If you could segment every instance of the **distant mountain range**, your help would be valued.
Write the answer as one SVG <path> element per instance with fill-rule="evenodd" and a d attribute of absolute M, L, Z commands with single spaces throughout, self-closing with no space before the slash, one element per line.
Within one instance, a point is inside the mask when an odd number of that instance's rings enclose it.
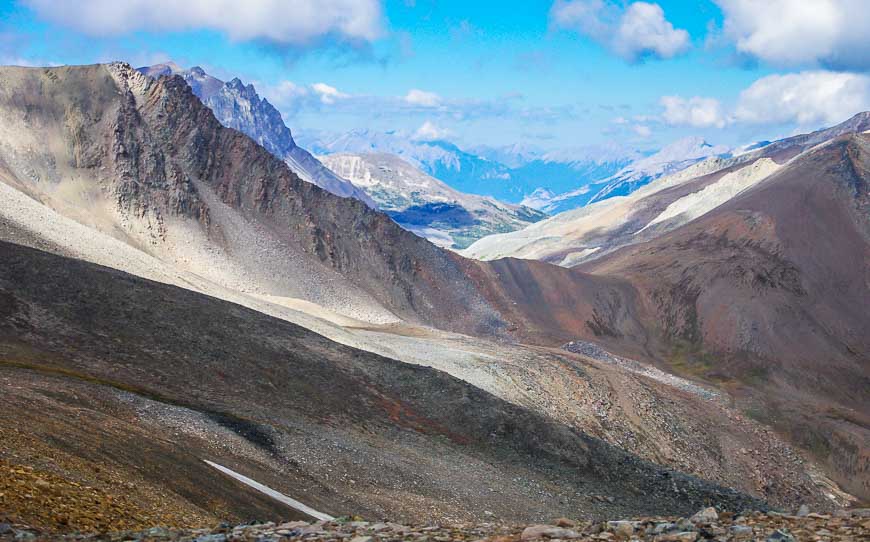
<path fill-rule="evenodd" d="M 338 153 L 321 157 L 323 163 L 336 173 L 366 192 L 377 204 L 379 209 L 385 212 L 400 225 L 442 246 L 453 248 L 465 248 L 474 241 L 489 234 L 513 231 L 545 218 L 546 214 L 524 206 L 503 203 L 491 197 L 468 194 L 457 191 L 438 179 L 426 174 L 396 155 L 383 153 L 356 154 Z"/>
<path fill-rule="evenodd" d="M 319 134 L 300 137 L 318 155 L 348 153 L 357 155 L 375 153 L 396 155 L 428 174 L 443 181 L 455 189 L 467 193 L 493 197 L 503 201 L 517 203 L 552 214 L 576 208 L 618 195 L 626 195 L 657 178 L 683 169 L 707 157 L 729 155 L 730 148 L 709 144 L 703 138 L 692 137 L 677 141 L 654 153 L 643 153 L 614 144 L 587 146 L 546 152 L 531 146 L 518 144 L 501 147 L 477 146 L 467 151 L 448 141 L 420 141 L 401 131 L 378 131 L 365 129 L 352 131 L 338 135 Z"/>
<path fill-rule="evenodd" d="M 634 160 L 626 164 L 612 175 L 603 175 L 609 171 L 605 168 L 595 169 L 588 173 L 587 178 L 598 180 L 570 191 L 548 197 L 549 193 L 535 192 L 525 203 L 553 214 L 573 209 L 616 196 L 625 196 L 654 180 L 662 176 L 677 172 L 711 156 L 727 156 L 730 152 L 729 147 L 712 145 L 699 137 L 690 137 L 673 142 L 650 156 L 639 156 Z M 614 161 L 605 163 L 615 166 L 620 162 Z"/>
<path fill-rule="evenodd" d="M 592 146 L 554 152 L 544 152 L 529 146 L 515 145 L 504 147 L 478 147 L 465 151 L 455 144 L 444 140 L 429 141 L 415 140 L 412 135 L 401 131 L 381 131 L 362 129 L 340 134 L 332 134 L 320 132 L 299 135 L 300 141 L 318 155 L 341 153 L 361 154 L 368 153 L 387 153 L 397 155 L 421 170 L 462 192 L 492 197 L 506 202 L 521 203 L 537 190 L 546 190 L 555 194 L 560 194 L 611 176 L 635 160 L 644 157 L 640 152 L 615 146 Z"/>

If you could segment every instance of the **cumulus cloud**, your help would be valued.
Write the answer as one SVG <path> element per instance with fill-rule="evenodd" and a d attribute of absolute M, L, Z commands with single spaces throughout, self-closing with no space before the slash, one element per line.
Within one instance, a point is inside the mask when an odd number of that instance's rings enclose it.
<path fill-rule="evenodd" d="M 694 127 L 716 127 L 721 128 L 725 126 L 726 120 L 721 103 L 715 98 L 698 97 L 684 98 L 677 96 L 665 96 L 660 99 L 660 103 L 664 109 L 661 117 L 667 124 L 676 125 L 682 125 Z"/>
<path fill-rule="evenodd" d="M 326 36 L 337 36 L 348 40 L 371 41 L 382 34 L 382 7 L 379 0 L 249 0 L 245 2 L 234 0 L 188 0 L 181 2 L 174 0 L 80 0 L 73 2 L 58 2 L 54 0 L 24 0 L 40 17 L 94 36 L 114 36 L 136 31 L 176 31 L 208 29 L 224 32 L 233 40 L 262 40 L 279 44 L 303 45 Z"/>
<path fill-rule="evenodd" d="M 861 70 L 870 68 L 870 11 L 865 0 L 767 0 L 760 2 L 753 0 L 715 0 L 722 10 L 724 17 L 724 35 L 734 43 L 738 51 L 773 64 L 786 66 L 819 65 L 834 69 L 852 69 Z"/>
<path fill-rule="evenodd" d="M 329 105 L 336 103 L 337 100 L 345 99 L 351 97 L 348 94 L 341 92 L 336 88 L 324 83 L 315 83 L 310 87 L 319 98 L 322 103 Z"/>
<path fill-rule="evenodd" d="M 723 127 L 736 124 L 761 124 L 776 125 L 793 124 L 800 128 L 812 128 L 839 123 L 860 112 L 870 110 L 870 76 L 864 74 L 818 70 L 786 74 L 777 74 L 760 78 L 740 93 L 735 105 L 726 112 L 725 107 L 716 98 L 702 97 L 685 98 L 678 96 L 664 96 L 659 100 L 663 110 L 659 119 L 667 124 L 697 127 Z"/>
<path fill-rule="evenodd" d="M 859 112 L 870 109 L 870 77 L 862 74 L 821 71 L 806 71 L 798 73 L 767 76 L 758 80 L 740 94 L 734 116 L 736 121 L 748 123 L 785 123 L 792 122 L 806 126 L 822 123 L 831 124 L 840 122 Z"/>
<path fill-rule="evenodd" d="M 421 141 L 432 141 L 446 138 L 451 135 L 451 131 L 440 127 L 429 121 L 425 121 L 416 131 L 412 138 Z"/>
<path fill-rule="evenodd" d="M 663 9 L 656 3 L 634 2 L 623 8 L 613 2 L 602 0 L 557 0 L 553 5 L 550 12 L 551 24 L 558 28 L 570 29 L 587 36 L 610 49 L 619 56 L 630 62 L 636 62 L 648 58 L 670 58 L 686 52 L 690 46 L 689 33 L 682 29 L 676 29 L 665 17 Z"/>
<path fill-rule="evenodd" d="M 438 94 L 417 89 L 413 89 L 408 92 L 404 98 L 404 100 L 410 104 L 428 107 L 437 107 L 441 102 L 441 98 Z"/>

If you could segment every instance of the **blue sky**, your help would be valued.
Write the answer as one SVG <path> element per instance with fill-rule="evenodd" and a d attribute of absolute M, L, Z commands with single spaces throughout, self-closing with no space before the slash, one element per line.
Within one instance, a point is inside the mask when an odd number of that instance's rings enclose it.
<path fill-rule="evenodd" d="M 393 0 L 307 0 L 195 1 L 182 5 L 170 0 L 81 0 L 75 3 L 52 0 L 1 0 L 0 5 L 0 62 L 22 64 L 79 64 L 122 59 L 138 66 L 172 59 L 184 66 L 199 65 L 220 78 L 238 77 L 254 84 L 281 110 L 292 130 L 340 132 L 355 128 L 398 129 L 418 138 L 445 137 L 464 145 L 528 143 L 548 149 L 611 142 L 642 149 L 654 148 L 685 135 L 702 135 L 711 142 L 735 145 L 832 124 L 870 106 L 870 85 L 867 78 L 870 7 L 858 0 L 718 0 L 638 2 L 598 0 L 515 1 Z"/>

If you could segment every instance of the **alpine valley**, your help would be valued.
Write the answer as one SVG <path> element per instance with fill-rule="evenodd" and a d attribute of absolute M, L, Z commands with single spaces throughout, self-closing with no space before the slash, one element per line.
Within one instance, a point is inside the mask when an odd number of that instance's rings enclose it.
<path fill-rule="evenodd" d="M 649 153 L 611 145 L 545 152 L 519 146 L 467 148 L 373 129 L 298 138 L 300 147 L 278 111 L 251 86 L 168 63 L 142 68 L 114 62 L 81 66 L 0 67 L 0 537 L 27 537 L 136 532 L 139 539 L 222 540 L 231 539 L 474 540 L 590 539 L 681 541 L 747 539 L 754 526 L 819 521 L 860 538 L 869 529 L 856 508 L 870 496 L 870 112 L 829 128 L 735 151 L 693 136 Z M 496 534 L 497 526 L 554 522 L 560 523 Z M 462 525 L 447 535 L 433 534 L 445 524 Z M 239 526 L 251 520 L 292 523 Z"/>

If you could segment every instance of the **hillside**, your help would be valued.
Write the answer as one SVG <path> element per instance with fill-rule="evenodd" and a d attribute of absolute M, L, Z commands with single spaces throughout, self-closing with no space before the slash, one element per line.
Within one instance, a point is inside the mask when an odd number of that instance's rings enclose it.
<path fill-rule="evenodd" d="M 860 495 L 867 495 L 870 446 L 870 423 L 866 390 L 870 387 L 870 344 L 863 330 L 870 326 L 870 225 L 870 139 L 861 133 L 838 137 L 797 158 L 761 182 L 691 222 L 650 241 L 630 246 L 579 267 L 589 273 L 626 279 L 638 289 L 641 304 L 651 307 L 664 341 L 658 356 L 675 371 L 691 371 L 708 379 L 737 382 L 757 392 L 757 416 L 777 426 L 830 465 L 845 489 Z"/>
<path fill-rule="evenodd" d="M 404 518 L 483 518 L 485 509 L 503 518 L 538 520 L 558 512 L 600 517 L 607 514 L 689 513 L 710 502 L 732 510 L 762 503 L 684 475 L 667 471 L 530 410 L 513 405 L 438 370 L 410 365 L 339 345 L 305 329 L 234 304 L 90 264 L 0 242 L 0 373 L 14 383 L 2 397 L 1 428 L 15 437 L 0 440 L 0 459 L 16 465 L 29 456 L 40 470 L 114 494 L 132 483 L 142 502 L 155 503 L 155 514 L 184 511 L 173 523 L 200 524 L 216 508 L 202 499 L 214 490 L 233 514 L 246 513 L 231 485 L 206 469 L 199 460 L 209 459 L 233 468 L 333 516 L 356 513 Z M 246 509 L 273 518 L 274 510 L 256 499 Z M 75 427 L 60 433 L 57 424 L 74 411 Z M 592 499 L 604 493 L 612 499 Z"/>

